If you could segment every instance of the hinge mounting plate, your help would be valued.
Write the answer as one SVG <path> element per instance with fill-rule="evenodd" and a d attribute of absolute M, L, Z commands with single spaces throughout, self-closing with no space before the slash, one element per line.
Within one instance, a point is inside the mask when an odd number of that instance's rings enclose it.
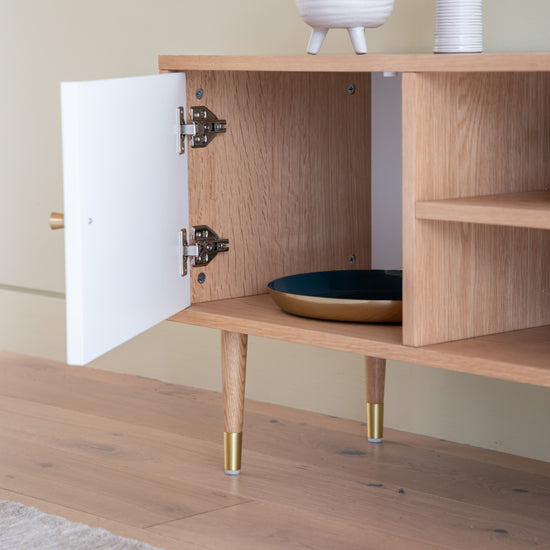
<path fill-rule="evenodd" d="M 180 136 L 179 153 L 183 154 L 185 150 L 185 138 L 189 135 L 191 148 L 204 148 L 219 134 L 227 132 L 226 126 L 227 124 L 225 120 L 219 120 L 216 115 L 207 108 L 203 106 L 195 106 L 190 108 L 190 121 L 186 124 L 185 117 L 185 110 L 183 106 L 178 108 L 180 128 Z"/>
<path fill-rule="evenodd" d="M 220 238 L 216 232 L 206 225 L 195 226 L 191 229 L 193 244 L 187 243 L 187 229 L 182 229 L 180 233 L 182 252 L 182 267 L 181 272 L 182 276 L 186 276 L 188 271 L 187 264 L 187 260 L 191 259 L 191 265 L 195 267 L 208 265 L 218 253 L 229 251 L 229 240 Z"/>

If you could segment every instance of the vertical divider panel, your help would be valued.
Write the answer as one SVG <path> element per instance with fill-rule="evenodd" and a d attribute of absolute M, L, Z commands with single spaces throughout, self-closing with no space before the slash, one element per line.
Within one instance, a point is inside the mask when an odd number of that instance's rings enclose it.
<path fill-rule="evenodd" d="M 418 345 L 419 340 L 416 329 L 419 320 L 418 303 L 422 301 L 420 297 L 421 291 L 416 279 L 418 275 L 416 246 L 417 240 L 416 236 L 417 224 L 415 218 L 415 191 L 418 184 L 416 170 L 418 149 L 416 143 L 418 119 L 417 105 L 418 101 L 417 96 L 421 76 L 415 73 L 404 73 L 402 78 L 402 202 L 403 218 L 402 222 L 403 242 L 403 344 Z"/>
<path fill-rule="evenodd" d="M 415 219 L 415 205 L 417 200 L 432 200 L 548 189 L 550 178 L 550 75 L 543 73 L 428 73 L 403 75 L 403 134 L 404 344 L 417 346 L 536 326 L 550 323 L 550 235 L 548 231 Z"/>
<path fill-rule="evenodd" d="M 191 268 L 193 303 L 263 293 L 269 281 L 282 276 L 309 271 L 371 267 L 370 188 L 370 74 L 200 71 L 189 71 L 187 75 L 188 107 L 203 103 L 220 118 L 227 120 L 227 133 L 216 138 L 206 149 L 189 149 L 190 225 L 206 224 L 230 241 L 230 251 L 217 256 L 206 268 Z M 197 282 L 197 275 L 202 270 L 207 277 L 202 285 Z M 203 99 L 196 99 L 195 91 L 203 90 Z M 348 261 L 352 254 L 356 260 L 352 266 Z"/>

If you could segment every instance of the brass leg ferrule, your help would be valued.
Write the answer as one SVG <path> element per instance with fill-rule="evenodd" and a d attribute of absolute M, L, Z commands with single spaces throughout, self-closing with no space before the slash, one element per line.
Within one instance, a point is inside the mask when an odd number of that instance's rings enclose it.
<path fill-rule="evenodd" d="M 236 433 L 232 433 L 224 432 L 224 466 L 226 474 L 235 475 L 240 473 L 241 467 L 242 439 L 242 432 Z"/>
<path fill-rule="evenodd" d="M 367 434 L 369 442 L 381 442 L 383 437 L 383 411 L 384 403 L 378 404 L 367 403 Z"/>

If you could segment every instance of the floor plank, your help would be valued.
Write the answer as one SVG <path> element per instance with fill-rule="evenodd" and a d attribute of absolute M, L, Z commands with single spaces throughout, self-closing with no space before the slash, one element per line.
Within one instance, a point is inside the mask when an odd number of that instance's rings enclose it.
<path fill-rule="evenodd" d="M 175 480 L 105 465 L 99 461 L 79 457 L 73 454 L 7 437 L 0 437 L 0 462 L 2 466 L 1 488 L 21 493 L 137 527 L 144 527 L 245 502 L 241 498 Z"/>
<path fill-rule="evenodd" d="M 222 429 L 221 410 L 221 399 L 218 394 L 132 376 L 132 386 L 128 388 L 128 377 L 110 372 L 87 368 L 70 367 L 61 363 L 24 356 L 8 352 L 0 352 L 0 394 L 9 395 L 44 403 L 58 404 L 68 409 L 92 413 L 153 427 L 161 425 L 167 430 L 217 442 Z M 548 463 L 437 439 L 386 429 L 386 440 L 441 453 L 453 455 L 524 472 L 550 477 L 550 467 Z M 361 423 L 300 410 L 247 400 L 245 411 L 263 416 L 310 426 L 363 436 L 366 428 Z M 95 395 L 101 395 L 109 403 L 100 414 L 97 410 L 97 399 L 89 399 Z M 213 423 L 220 426 L 218 431 L 209 428 Z M 217 404 L 220 409 L 213 408 L 210 404 Z M 62 388 L 70 388 L 70 393 Z"/>
<path fill-rule="evenodd" d="M 434 449 L 396 443 L 388 437 L 382 446 L 368 444 L 360 430 L 357 434 L 320 427 L 304 421 L 304 414 L 298 422 L 278 419 L 291 413 L 279 406 L 280 417 L 274 418 L 275 414 L 267 416 L 247 412 L 245 419 L 245 458 L 250 451 L 270 455 L 273 439 L 277 440 L 277 457 L 329 469 L 331 476 L 346 477 L 359 476 L 373 483 L 389 483 L 443 497 L 514 513 L 545 521 L 550 520 L 550 476 L 536 474 L 477 460 L 471 457 L 443 454 Z M 161 429 L 219 443 L 221 428 L 221 401 L 219 395 L 213 396 L 211 392 L 190 391 L 174 386 L 163 393 L 157 391 L 152 393 L 158 407 L 146 420 L 149 424 L 153 415 Z M 127 399 L 120 395 L 116 403 L 110 400 L 101 407 L 101 414 L 112 420 L 119 415 L 128 419 L 136 405 L 135 398 Z M 96 435 L 102 438 L 102 444 L 82 440 L 78 445 L 83 448 L 117 448 L 120 441 L 117 436 Z M 36 420 L 28 424 L 34 428 L 35 437 L 52 438 L 51 442 L 56 440 L 55 433 L 40 427 L 42 412 L 34 411 Z M 8 418 L 4 423 L 4 433 L 12 427 L 8 435 L 23 433 L 23 426 L 18 426 L 16 418 Z M 68 441 L 58 448 L 73 450 L 78 444 Z M 139 454 L 148 444 L 137 441 L 134 452 Z M 97 395 L 109 395 L 112 388 L 99 389 L 96 384 Z M 29 415 L 33 402 L 19 408 L 19 412 L 26 410 Z M 73 430 L 73 437 L 81 438 L 80 429 L 77 425 Z M 161 441 L 163 436 L 153 433 L 149 440 Z M 137 413 L 133 421 L 141 426 L 143 418 Z M 9 398 L 1 398 L 0 408 L 7 407 Z M 155 403 L 150 406 L 141 406 L 141 411 L 151 412 Z M 307 413 L 312 420 L 324 416 Z M 550 465 L 544 464 L 545 473 L 550 473 Z M 185 409 L 193 406 L 195 416 Z M 177 411 L 182 413 L 179 420 L 174 416 Z M 96 410 L 100 405 L 94 396 Z M 76 413 L 66 414 L 70 420 Z M 92 420 L 88 419 L 87 424 L 90 430 Z M 78 393 L 77 388 L 74 383 L 71 388 Z M 142 425 L 142 429 L 157 429 Z M 128 428 L 119 428 L 121 432 L 127 432 Z M 531 464 L 537 461 L 522 461 Z M 188 444 L 192 449 L 197 445 Z"/>
<path fill-rule="evenodd" d="M 362 477 L 339 477 L 329 470 L 300 462 L 290 462 L 249 451 L 246 472 L 239 480 L 224 476 L 221 470 L 220 446 L 154 430 L 143 432 L 125 423 L 109 423 L 110 434 L 105 434 L 104 420 L 94 421 L 92 417 L 65 412 L 59 409 L 20 403 L 21 408 L 29 408 L 36 413 L 42 410 L 41 418 L 20 414 L 20 419 L 5 412 L 9 401 L 5 397 L 0 403 L 0 442 L 9 434 L 14 438 L 30 439 L 43 445 L 49 440 L 53 447 L 111 465 L 125 466 L 133 471 L 139 469 L 151 475 L 161 475 L 168 478 L 193 480 L 197 485 L 210 487 L 214 490 L 258 501 L 274 502 L 283 505 L 291 503 L 302 510 L 354 522 L 359 526 L 366 516 L 389 532 L 400 529 L 403 534 L 426 544 L 434 540 L 443 545 L 451 532 L 459 540 L 468 539 L 472 545 L 482 543 L 488 548 L 492 548 L 495 531 L 504 530 L 510 540 L 520 548 L 528 548 L 550 535 L 550 526 L 539 525 L 531 521 L 526 523 L 516 516 L 473 506 L 457 509 L 457 503 L 446 499 L 437 499 L 424 493 Z M 353 454 L 340 458 L 358 460 L 365 458 Z M 299 477 L 299 483 L 288 484 L 293 477 Z M 63 422 L 55 422 L 55 416 L 62 416 Z M 12 408 L 17 409 L 15 400 L 11 400 Z M 495 548 L 502 543 L 497 537 Z M 402 522 L 403 514 L 408 522 Z M 462 527 L 468 522 L 468 530 Z"/>
<path fill-rule="evenodd" d="M 451 548 L 481 548 L 488 549 L 504 547 L 529 548 L 548 539 L 550 525 L 515 515 L 442 498 L 390 484 L 381 485 L 363 480 L 350 481 L 334 478 L 312 466 L 280 464 L 263 456 L 263 462 L 251 460 L 245 474 L 239 481 L 240 494 L 255 493 L 256 499 L 292 506 L 309 511 L 360 524 L 366 521 L 389 533 L 394 533 L 423 542 Z"/>
<path fill-rule="evenodd" d="M 270 548 L 277 544 L 293 548 L 492 548 L 538 549 L 550 545 L 550 464 L 393 431 L 382 445 L 368 445 L 361 423 L 255 402 L 246 402 L 243 474 L 238 478 L 223 475 L 221 446 L 222 408 L 219 394 L 143 379 L 0 353 L 0 490 L 50 506 L 130 529 L 134 533 L 154 534 L 201 548 L 246 548 Z"/>
<path fill-rule="evenodd" d="M 193 539 L 207 546 L 215 546 L 222 538 L 224 550 L 278 550 L 282 548 L 290 550 L 299 550 L 323 548 L 329 550 L 390 550 L 397 549 L 418 550 L 435 550 L 440 547 L 423 543 L 378 530 L 366 522 L 362 525 L 335 519 L 325 515 L 314 514 L 295 508 L 263 502 L 252 502 L 241 506 L 168 523 L 148 529 L 153 532 L 173 537 L 193 535 Z"/>
<path fill-rule="evenodd" d="M 98 414 L 96 400 L 89 397 L 97 394 L 113 399 L 101 414 L 109 418 L 127 419 L 132 422 L 155 427 L 163 424 L 164 429 L 178 433 L 184 428 L 186 434 L 205 437 L 212 441 L 218 441 L 218 434 L 208 432 L 202 424 L 202 419 L 221 424 L 220 413 L 209 404 L 218 404 L 221 408 L 221 398 L 219 394 L 138 377 L 131 377 L 131 387 L 127 387 L 129 377 L 110 372 L 87 368 L 70 367 L 61 363 L 24 356 L 8 352 L 0 352 L 0 394 L 11 395 L 44 403 L 55 403 L 69 409 Z M 387 439 L 403 444 L 411 442 L 413 447 L 421 447 L 441 453 L 452 454 L 527 472 L 550 477 L 549 463 L 427 437 L 386 429 Z M 366 429 L 365 425 L 357 422 L 251 400 L 247 400 L 246 411 L 268 417 L 319 427 L 362 436 Z M 125 400 L 125 406 L 119 408 L 116 395 Z M 141 402 L 143 410 L 136 410 L 134 398 Z M 68 393 L 62 390 L 68 383 L 72 391 Z M 198 407 L 198 415 L 192 415 L 194 407 Z M 125 392 L 120 395 L 120 388 L 125 388 Z"/>
<path fill-rule="evenodd" d="M 453 442 L 391 429 L 384 428 L 385 440 L 415 447 L 421 447 L 428 450 L 455 456 L 472 459 L 489 464 L 496 465 L 544 476 L 550 477 L 550 468 L 547 462 L 527 458 Z M 320 414 L 312 413 L 308 411 L 290 408 L 251 400 L 247 400 L 246 409 L 248 413 L 253 413 L 298 423 L 303 423 L 313 426 L 361 436 L 366 436 L 366 423 Z"/>

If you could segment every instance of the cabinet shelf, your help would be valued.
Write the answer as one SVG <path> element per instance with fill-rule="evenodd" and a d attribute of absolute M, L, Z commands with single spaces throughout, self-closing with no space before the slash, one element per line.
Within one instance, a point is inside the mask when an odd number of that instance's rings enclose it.
<path fill-rule="evenodd" d="M 253 296 L 196 304 L 172 317 L 172 321 L 242 333 L 370 356 L 380 357 L 505 380 L 550 387 L 550 325 L 534 328 L 415 348 L 402 344 L 402 328 L 398 325 L 383 325 L 331 322 L 302 318 L 286 314 L 276 306 L 268 295 Z"/>
<path fill-rule="evenodd" d="M 442 200 L 428 201 L 416 201 L 416 219 L 459 222 L 541 229 L 550 229 L 550 191 L 534 191 L 528 192 Z"/>

